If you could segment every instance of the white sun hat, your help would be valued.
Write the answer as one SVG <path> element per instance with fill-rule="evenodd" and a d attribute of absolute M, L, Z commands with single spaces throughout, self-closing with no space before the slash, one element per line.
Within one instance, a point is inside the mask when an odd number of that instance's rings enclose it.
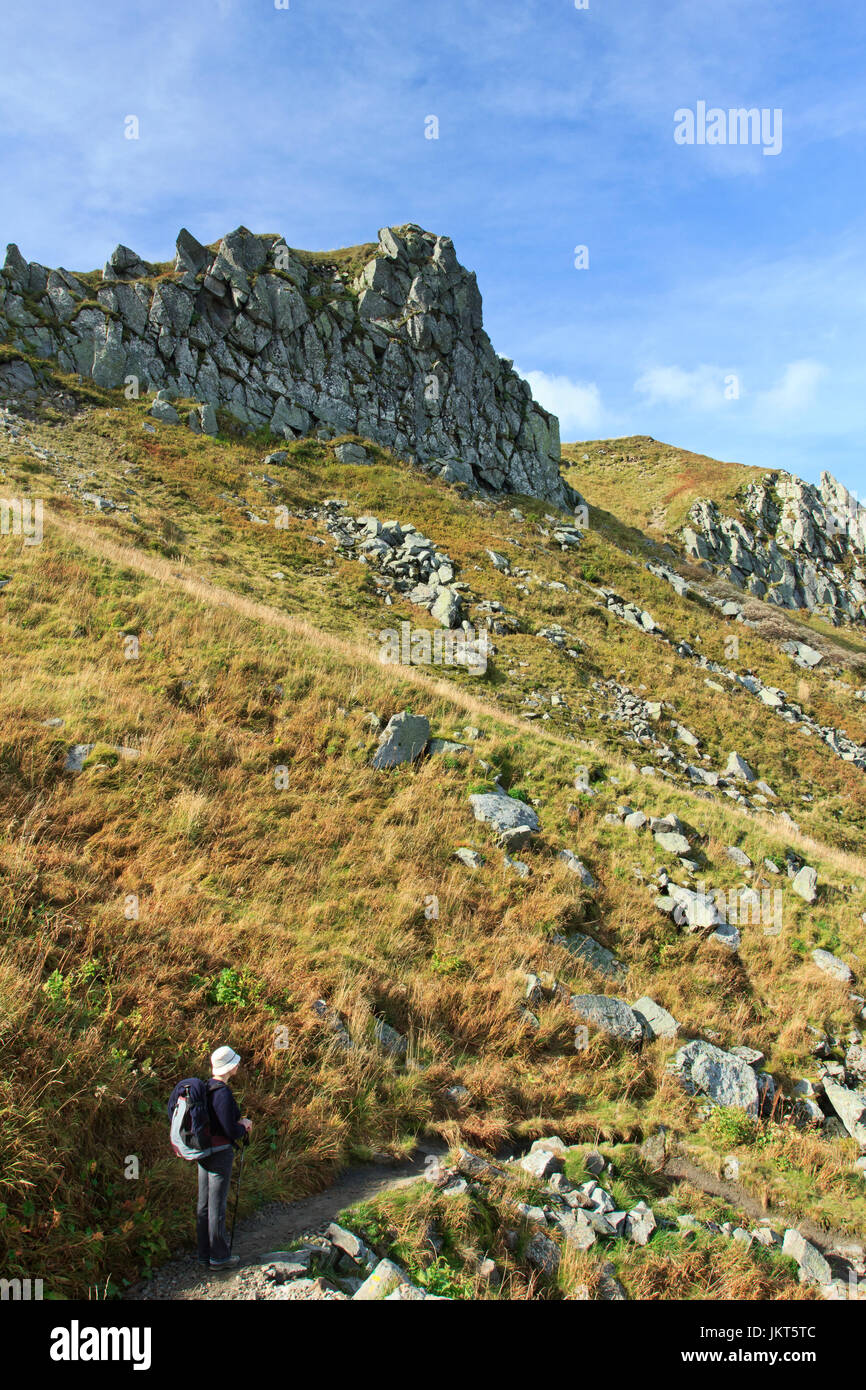
<path fill-rule="evenodd" d="M 210 1059 L 212 1071 L 215 1076 L 220 1076 L 232 1070 L 241 1060 L 240 1055 L 228 1046 L 222 1046 L 213 1052 Z"/>

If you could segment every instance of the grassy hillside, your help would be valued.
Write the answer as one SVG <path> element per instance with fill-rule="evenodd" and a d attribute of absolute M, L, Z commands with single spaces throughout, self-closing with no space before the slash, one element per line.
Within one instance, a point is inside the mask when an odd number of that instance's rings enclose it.
<path fill-rule="evenodd" d="M 734 463 L 726 463 L 642 436 L 563 444 L 564 474 L 595 505 L 650 536 L 658 538 L 675 531 L 684 524 L 690 507 L 698 497 L 710 497 L 728 505 L 727 512 L 737 512 L 736 493 L 749 482 L 760 479 L 767 470 Z"/>
<path fill-rule="evenodd" d="M 791 691 L 821 720 L 866 740 L 866 706 L 856 700 L 858 642 L 806 678 L 778 651 L 778 632 L 732 625 L 649 573 L 621 529 L 647 520 L 621 498 L 613 521 L 598 511 L 579 551 L 560 550 L 542 504 L 518 497 L 485 503 L 429 479 L 371 445 L 372 467 L 341 466 L 327 441 L 287 444 L 285 463 L 261 463 L 272 442 L 145 425 L 147 404 L 58 380 L 78 401 L 74 413 L 49 408 L 0 441 L 2 494 L 46 499 L 43 544 L 0 537 L 3 680 L 0 692 L 0 913 L 0 1031 L 5 1063 L 0 1089 L 4 1272 L 39 1275 L 61 1296 L 95 1285 L 117 1288 L 190 1237 L 191 1174 L 168 1153 L 164 1106 L 174 1080 L 203 1067 L 211 1047 L 228 1040 L 243 1054 L 242 1107 L 257 1118 L 247 1202 L 313 1191 L 349 1156 L 405 1152 L 423 1129 L 484 1148 L 555 1132 L 568 1139 L 630 1144 L 663 1122 L 709 1167 L 736 1151 L 748 1190 L 839 1230 L 863 1228 L 866 1204 L 854 1143 L 772 1123 L 734 1132 L 706 1119 L 665 1068 L 674 1046 L 659 1040 L 636 1054 L 594 1033 L 587 1051 L 574 1051 L 573 1016 L 554 999 L 535 1008 L 537 1028 L 521 1015 L 528 973 L 552 972 L 571 992 L 610 991 L 604 980 L 550 938 L 580 928 L 608 946 L 630 967 L 623 998 L 650 994 L 678 1017 L 682 1032 L 760 1048 L 778 1080 L 813 1075 L 810 1026 L 845 1033 L 854 1019 L 847 988 L 814 969 L 809 952 L 819 944 L 856 962 L 866 905 L 865 774 L 790 728 L 742 690 L 708 690 L 704 673 L 660 638 L 619 623 L 596 595 L 603 584 L 650 611 L 663 630 L 726 662 L 726 639 L 739 637 L 737 666 Z M 382 666 L 376 633 L 403 620 L 430 627 L 430 617 L 398 595 L 387 606 L 369 566 L 336 557 L 321 520 L 297 515 L 335 496 L 352 512 L 414 522 L 454 559 L 473 622 L 492 599 L 513 618 L 483 679 L 459 669 Z M 696 828 L 710 885 L 740 883 L 725 846 L 740 845 L 757 865 L 791 847 L 818 870 L 822 896 L 813 908 L 791 894 L 783 876 L 784 930 L 776 937 L 745 927 L 739 956 L 679 928 L 656 909 L 645 882 L 665 860 L 651 838 L 608 818 L 623 801 L 650 814 L 675 813 Z M 733 748 L 752 763 L 797 823 L 693 790 L 682 778 L 640 772 L 648 755 L 612 717 L 605 679 L 670 705 L 663 718 L 693 730 L 707 766 L 720 767 Z M 467 802 L 497 778 L 536 805 L 543 832 L 521 855 L 531 874 L 519 879 Z M 434 735 L 463 738 L 470 750 L 383 773 L 369 767 L 377 739 L 371 722 L 407 708 L 429 717 Z M 320 998 L 342 1012 L 356 1046 L 347 1052 L 312 1008 Z M 580 855 L 599 883 L 587 891 L 556 856 L 565 847 Z M 377 1020 L 409 1038 L 405 1065 L 376 1040 Z M 576 660 L 538 634 L 556 623 L 569 634 Z M 478 849 L 485 863 L 473 872 L 452 856 L 459 845 Z M 73 744 L 94 745 L 79 772 L 63 771 Z M 130 508 L 100 513 L 84 493 Z M 527 575 L 500 573 L 488 547 Z M 586 769 L 594 796 L 575 788 L 577 769 Z M 277 506 L 292 512 L 284 529 L 271 524 Z M 580 464 L 580 487 L 597 498 Z"/>

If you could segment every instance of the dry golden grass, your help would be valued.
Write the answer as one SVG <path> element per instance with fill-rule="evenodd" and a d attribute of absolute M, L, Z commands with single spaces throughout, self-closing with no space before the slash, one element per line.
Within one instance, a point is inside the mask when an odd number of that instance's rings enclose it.
<path fill-rule="evenodd" d="M 57 1292 L 131 1278 L 188 1233 L 189 1174 L 166 1153 L 164 1102 L 177 1077 L 201 1069 L 212 1046 L 229 1039 L 244 1055 L 243 1106 L 258 1118 L 248 1201 L 312 1191 L 352 1154 L 405 1151 L 423 1128 L 488 1149 L 558 1130 L 568 1140 L 638 1139 L 661 1120 L 706 1153 L 696 1108 L 665 1071 L 671 1048 L 656 1043 L 636 1056 L 597 1036 L 577 1055 L 563 1005 L 538 1007 L 538 1031 L 518 1023 L 524 972 L 551 970 L 575 992 L 610 987 L 550 940 L 551 930 L 586 929 L 630 964 L 627 998 L 650 992 L 692 1032 L 762 1047 L 777 1076 L 809 1074 L 809 1024 L 842 1027 L 851 1019 L 845 991 L 813 971 L 807 950 L 832 939 L 850 953 L 860 944 L 866 817 L 855 801 L 863 776 L 819 746 L 791 750 L 789 730 L 743 697 L 721 696 L 710 705 L 696 668 L 602 616 L 587 581 L 539 539 L 529 503 L 520 560 L 548 579 L 566 579 L 574 591 L 564 597 L 532 584 L 524 602 L 489 565 L 483 547 L 505 548 L 514 526 L 505 508 L 480 509 L 389 464 L 340 472 L 316 445 L 294 451 L 283 491 L 299 505 L 339 490 L 357 511 L 407 515 L 440 536 L 474 585 L 519 612 L 526 631 L 498 640 L 497 669 L 528 659 L 526 686 L 563 688 L 576 711 L 599 674 L 664 694 L 716 758 L 735 745 L 790 799 L 801 779 L 819 794 L 800 832 L 635 771 L 631 750 L 591 712 L 528 726 L 514 687 L 380 665 L 374 636 L 383 611 L 354 566 L 309 562 L 308 527 L 264 536 L 234 516 L 207 530 L 216 489 L 244 487 L 255 506 L 255 445 L 205 441 L 192 459 L 182 432 L 141 440 L 139 416 L 119 409 L 56 428 L 93 466 L 119 468 L 121 455 L 150 469 L 147 496 L 188 540 L 182 551 L 116 518 L 83 523 L 63 495 L 52 495 L 43 546 L 2 553 L 13 582 L 3 593 L 4 668 L 0 702 L 0 1034 L 7 1066 L 0 1103 L 5 1237 L 22 1274 L 53 1268 Z M 672 928 L 631 873 L 658 864 L 652 841 L 603 822 L 623 799 L 654 813 L 674 810 L 701 832 L 712 882 L 733 884 L 723 847 L 740 843 L 754 859 L 798 845 L 819 868 L 823 899 L 815 912 L 788 898 L 782 938 L 746 931 L 739 959 Z M 797 1133 L 745 1166 L 756 1187 L 830 1225 L 863 1221 L 863 1200 L 850 1185 L 851 1155 L 846 1146 Z M 466 805 L 469 788 L 490 781 L 490 766 L 538 802 L 543 828 L 528 881 L 516 880 Z M 484 735 L 463 762 L 432 759 L 389 776 L 372 773 L 369 710 L 384 718 L 409 706 L 443 735 L 475 723 Z M 648 606 L 671 631 L 685 624 L 676 596 L 601 536 L 585 547 L 601 578 Z M 699 1262 L 682 1285 L 669 1273 L 633 1272 L 649 1288 L 739 1288 L 739 1254 L 718 1286 Z M 531 634 L 548 621 L 563 621 L 587 648 L 582 663 L 570 663 Z M 781 684 L 785 662 L 756 635 L 743 632 L 744 659 Z M 377 1017 L 409 1037 L 409 1067 L 401 1067 L 372 1042 Z M 600 882 L 598 894 L 583 893 L 555 856 L 565 844 L 578 850 Z M 310 1007 L 320 996 L 341 1010 L 357 1047 L 346 1053 Z M 725 628 L 714 615 L 688 608 L 688 630 L 720 657 Z M 846 720 L 854 702 L 817 677 L 815 707 Z M 596 769 L 598 795 L 573 807 L 575 764 Z M 98 745 L 80 775 L 62 772 L 65 751 L 74 742 Z M 487 861 L 475 875 L 451 858 L 457 845 L 475 846 Z M 471 1105 L 453 1108 L 444 1092 L 458 1081 L 471 1091 Z M 140 635 L 140 659 L 124 660 L 124 633 Z M 515 1273 L 513 1289 L 540 1294 L 536 1277 Z M 140 1178 L 124 1178 L 126 1155 L 140 1158 Z M 291 577 L 283 590 L 266 576 L 278 565 Z M 116 759 L 115 743 L 138 750 L 137 760 Z M 273 786 L 278 766 L 288 767 L 288 788 Z M 439 918 L 424 915 L 435 893 Z"/>

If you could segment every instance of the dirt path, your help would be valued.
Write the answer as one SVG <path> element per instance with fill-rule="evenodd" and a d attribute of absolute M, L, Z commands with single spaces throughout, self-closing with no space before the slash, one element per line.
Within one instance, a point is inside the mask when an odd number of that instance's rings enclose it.
<path fill-rule="evenodd" d="M 822 1228 L 807 1217 L 793 1215 L 780 1208 L 766 1207 L 738 1183 L 714 1176 L 682 1154 L 669 1157 L 664 1170 L 665 1175 L 675 1180 L 683 1180 L 709 1195 L 723 1199 L 734 1209 L 756 1221 L 766 1220 L 778 1226 L 795 1226 L 804 1237 L 825 1253 L 862 1242 L 862 1237 Z"/>
<path fill-rule="evenodd" d="M 166 1263 L 152 1278 L 132 1288 L 125 1297 L 133 1301 L 170 1300 L 236 1300 L 281 1298 L 287 1294 L 264 1279 L 261 1262 L 265 1256 L 285 1249 L 300 1237 L 321 1234 L 343 1209 L 387 1191 L 420 1181 L 429 1155 L 443 1156 L 448 1149 L 426 1140 L 405 1163 L 362 1165 L 348 1168 L 325 1190 L 293 1202 L 268 1205 L 237 1226 L 233 1251 L 241 1257 L 240 1267 L 228 1273 L 209 1273 L 200 1267 L 192 1254 Z M 779 1209 L 767 1209 L 739 1184 L 713 1175 L 682 1154 L 670 1156 L 664 1174 L 675 1182 L 685 1181 L 694 1188 L 726 1201 L 729 1206 L 754 1222 L 770 1219 L 777 1227 L 794 1226 L 831 1260 L 860 1242 L 843 1232 L 823 1230 L 808 1218 L 789 1216 Z"/>
<path fill-rule="evenodd" d="M 571 755 L 596 755 L 600 750 L 596 744 L 574 735 L 557 734 L 508 711 L 498 703 L 476 696 L 450 680 L 434 678 L 417 666 L 390 667 L 381 663 L 379 650 L 370 645 L 315 627 L 310 621 L 201 578 L 185 559 L 174 562 L 141 550 L 105 531 L 53 509 L 46 509 L 46 520 L 79 544 L 118 567 L 134 569 L 163 585 L 185 593 L 198 603 L 219 610 L 225 610 L 262 625 L 279 628 L 299 640 L 336 652 L 348 662 L 375 668 L 379 675 L 398 669 L 401 685 L 409 682 L 467 712 L 475 718 L 486 717 L 523 734 L 531 731 L 534 741 L 565 749 Z M 749 827 L 757 824 L 770 839 L 824 855 L 859 876 L 866 874 L 866 859 L 828 846 L 787 824 L 780 826 L 769 816 L 760 816 L 730 803 L 725 812 Z M 628 770 L 628 758 L 613 747 L 605 747 L 602 754 L 608 769 Z M 665 798 L 670 790 L 660 773 L 643 778 L 645 784 Z M 677 787 L 678 794 L 697 804 L 698 798 L 687 787 Z M 592 588 L 579 580 L 579 587 Z"/>
<path fill-rule="evenodd" d="M 448 1148 L 425 1140 L 420 1144 L 412 1158 L 404 1163 L 360 1165 L 346 1169 L 332 1184 L 320 1192 L 293 1202 L 270 1204 L 236 1226 L 233 1251 L 241 1257 L 241 1265 L 231 1273 L 209 1273 L 200 1267 L 193 1254 L 171 1261 L 159 1269 L 152 1278 L 130 1289 L 125 1298 L 132 1300 L 195 1299 L 226 1299 L 262 1296 L 257 1279 L 251 1280 L 247 1272 L 267 1254 L 283 1249 L 304 1234 L 322 1232 L 346 1207 L 371 1198 L 384 1191 L 411 1184 L 422 1178 L 429 1155 L 444 1156 Z M 234 1199 L 234 1180 L 229 1206 L 229 1225 Z"/>

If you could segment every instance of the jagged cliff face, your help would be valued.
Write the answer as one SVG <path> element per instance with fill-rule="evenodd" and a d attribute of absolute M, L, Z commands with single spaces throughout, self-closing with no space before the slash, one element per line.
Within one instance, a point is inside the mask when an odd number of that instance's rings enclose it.
<path fill-rule="evenodd" d="M 824 471 L 818 487 L 785 473 L 769 473 L 758 483 L 748 484 L 742 495 L 742 520 L 720 514 L 717 504 L 704 498 L 696 502 L 689 514 L 690 525 L 681 534 L 688 555 L 721 569 L 732 582 L 767 602 L 783 607 L 823 611 L 834 624 L 847 621 L 866 623 L 866 510 L 844 486 Z"/>
<path fill-rule="evenodd" d="M 348 268 L 293 252 L 281 237 L 259 237 L 240 227 L 211 250 L 181 230 L 174 267 L 155 269 L 125 247 L 116 248 L 97 286 L 67 272 L 26 262 L 14 244 L 9 247 L 0 283 L 0 335 L 110 389 L 135 378 L 142 391 L 163 389 L 226 409 L 249 427 L 267 426 L 279 437 L 292 437 L 322 428 L 358 433 L 471 487 L 537 496 L 557 505 L 572 505 L 576 496 L 559 475 L 559 422 L 534 402 L 528 384 L 494 350 L 483 328 L 481 300 L 475 276 L 458 263 L 451 240 L 412 226 L 380 231 L 378 244 Z"/>

